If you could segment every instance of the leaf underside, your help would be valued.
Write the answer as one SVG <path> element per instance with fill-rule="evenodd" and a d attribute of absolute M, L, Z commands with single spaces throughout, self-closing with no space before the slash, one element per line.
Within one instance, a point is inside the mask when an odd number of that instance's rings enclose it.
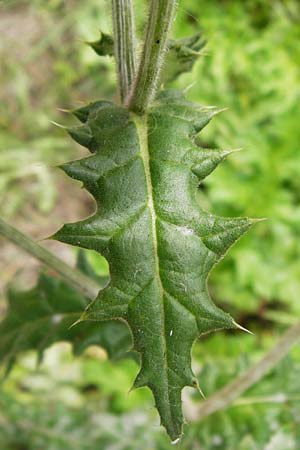
<path fill-rule="evenodd" d="M 81 319 L 95 321 L 118 319 L 126 321 L 133 335 L 133 349 L 141 355 L 141 368 L 133 387 L 147 386 L 152 390 L 162 423 L 173 441 L 182 434 L 181 390 L 186 386 L 198 386 L 191 368 L 191 349 L 194 342 L 201 335 L 215 330 L 238 327 L 230 315 L 219 309 L 210 299 L 207 288 L 207 278 L 212 268 L 224 255 L 229 247 L 246 232 L 254 221 L 246 218 L 220 218 L 201 209 L 197 194 L 199 184 L 231 152 L 200 148 L 195 141 L 196 136 L 217 112 L 216 108 L 199 106 L 186 100 L 180 92 L 164 91 L 144 117 L 137 116 L 122 107 L 106 101 L 96 102 L 73 112 L 83 125 L 67 129 L 73 138 L 91 151 L 92 156 L 65 164 L 62 169 L 71 177 L 82 182 L 96 200 L 97 212 L 84 221 L 64 225 L 53 237 L 63 242 L 97 251 L 106 257 L 110 266 L 111 282 L 88 307 Z"/>
<path fill-rule="evenodd" d="M 79 355 L 90 345 L 98 345 L 105 349 L 109 357 L 113 359 L 119 359 L 127 353 L 131 345 L 131 338 L 126 325 L 115 320 L 105 322 L 101 325 L 94 323 L 82 322 L 78 326 L 70 328 L 73 323 L 78 320 L 88 303 L 87 299 L 74 288 L 58 278 L 45 274 L 41 274 L 37 284 L 34 288 L 27 291 L 20 291 L 10 288 L 8 292 L 8 308 L 5 319 L 0 324 L 0 362 L 6 363 L 6 376 L 12 367 L 18 355 L 23 351 L 32 350 L 38 351 L 38 357 L 40 361 L 46 348 L 57 342 L 66 341 L 71 342 L 74 354 Z"/>

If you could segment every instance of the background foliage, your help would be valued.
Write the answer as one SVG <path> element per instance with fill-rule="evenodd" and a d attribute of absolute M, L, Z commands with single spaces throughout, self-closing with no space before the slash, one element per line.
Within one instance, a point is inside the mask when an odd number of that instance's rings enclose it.
<path fill-rule="evenodd" d="M 207 180 L 202 188 L 202 200 L 207 209 L 222 215 L 264 217 L 269 218 L 239 242 L 212 275 L 209 286 L 216 301 L 232 313 L 239 322 L 256 332 L 256 337 L 220 333 L 197 344 L 194 350 L 196 371 L 206 396 L 239 373 L 268 348 L 277 334 L 299 314 L 300 268 L 300 159 L 299 155 L 300 77 L 300 7 L 297 1 L 262 0 L 232 1 L 183 0 L 180 5 L 173 36 L 181 38 L 203 29 L 208 42 L 205 55 L 195 67 L 192 74 L 183 75 L 173 85 L 184 87 L 190 84 L 189 97 L 195 101 L 229 108 L 202 132 L 203 144 L 211 147 L 244 148 L 219 167 Z M 109 31 L 110 17 L 108 1 L 92 0 L 86 2 L 51 0 L 5 1 L 0 4 L 0 59 L 2 70 L 0 74 L 0 216 L 26 223 L 34 222 L 41 236 L 49 235 L 48 228 L 64 222 L 67 209 L 76 217 L 79 210 L 84 215 L 92 210 L 91 200 L 52 166 L 85 153 L 51 124 L 50 120 L 67 123 L 69 119 L 57 108 L 71 108 L 98 97 L 113 98 L 115 86 L 114 64 L 110 58 L 101 59 L 81 41 L 98 39 L 98 29 Z M 67 345 L 52 347 L 46 354 L 45 363 L 36 371 L 33 354 L 25 354 L 1 389 L 0 400 L 0 442 L 5 450 L 50 448 L 54 450 L 69 449 L 171 449 L 168 441 L 159 428 L 151 397 L 145 389 L 126 395 L 138 369 L 133 360 L 110 363 L 102 350 L 92 348 L 75 362 Z M 299 351 L 297 348 L 278 368 L 228 411 L 188 427 L 181 448 L 190 450 L 211 449 L 295 449 L 300 447 L 299 424 Z M 137 0 L 139 31 L 143 31 L 144 2 Z M 94 267 L 103 274 L 108 268 L 94 255 L 88 255 Z M 10 260 L 10 247 L 4 247 L 4 259 Z"/>

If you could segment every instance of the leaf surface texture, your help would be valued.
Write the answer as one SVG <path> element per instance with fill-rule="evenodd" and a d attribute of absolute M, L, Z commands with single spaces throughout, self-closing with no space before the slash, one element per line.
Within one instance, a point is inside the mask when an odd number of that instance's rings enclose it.
<path fill-rule="evenodd" d="M 207 278 L 212 268 L 224 255 L 230 246 L 247 231 L 253 222 L 251 219 L 218 217 L 203 210 L 198 201 L 198 186 L 230 152 L 200 148 L 196 143 L 196 136 L 217 112 L 216 108 L 198 106 L 186 100 L 181 92 L 167 91 L 162 93 L 145 116 L 136 116 L 124 108 L 106 101 L 93 103 L 74 112 L 82 124 L 68 130 L 72 137 L 91 151 L 92 156 L 65 164 L 62 169 L 73 178 L 80 180 L 96 200 L 97 210 L 94 215 L 81 222 L 64 225 L 55 235 L 56 239 L 74 245 L 96 250 L 107 258 L 110 266 L 111 282 L 88 307 L 82 318 L 94 321 L 120 319 L 128 324 L 133 336 L 133 348 L 141 355 L 141 368 L 134 383 L 135 387 L 147 386 L 152 390 L 162 423 L 173 440 L 182 434 L 181 390 L 186 386 L 198 386 L 191 368 L 191 347 L 198 337 L 214 330 L 238 327 L 233 319 L 212 302 L 207 289 Z"/>

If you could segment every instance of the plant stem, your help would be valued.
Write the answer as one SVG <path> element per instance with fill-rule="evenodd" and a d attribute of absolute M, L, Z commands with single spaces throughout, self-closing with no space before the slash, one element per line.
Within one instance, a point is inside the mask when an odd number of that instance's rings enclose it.
<path fill-rule="evenodd" d="M 231 405 L 232 407 L 239 406 L 259 404 L 282 404 L 295 402 L 299 402 L 300 400 L 300 396 L 298 395 L 287 395 L 280 393 L 276 394 L 276 392 L 274 395 L 258 396 L 250 397 L 246 397 L 238 399 Z"/>
<path fill-rule="evenodd" d="M 190 419 L 197 422 L 201 421 L 206 417 L 214 413 L 227 407 L 243 393 L 265 376 L 270 370 L 274 368 L 281 359 L 287 355 L 292 348 L 300 339 L 300 323 L 296 323 L 288 329 L 288 331 L 283 335 L 272 349 L 257 363 L 251 367 L 243 374 L 227 385 L 222 388 L 206 400 L 191 408 Z"/>
<path fill-rule="evenodd" d="M 136 47 L 135 30 L 133 9 L 132 0 L 112 0 L 113 29 L 114 31 L 114 50 L 117 67 L 120 93 L 122 104 L 128 95 L 134 79 L 136 70 Z"/>
<path fill-rule="evenodd" d="M 78 287 L 83 294 L 89 298 L 94 298 L 101 288 L 95 281 L 80 271 L 71 267 L 46 249 L 18 230 L 5 222 L 0 217 L 0 235 L 2 235 L 34 257 L 63 277 L 68 282 Z"/>
<path fill-rule="evenodd" d="M 138 72 L 128 102 L 129 108 L 139 114 L 143 114 L 147 109 L 156 94 L 161 70 L 164 60 L 164 56 L 167 49 L 167 40 L 172 23 L 175 15 L 177 0 L 151 0 L 148 21 L 145 38 L 142 55 L 139 66 Z"/>

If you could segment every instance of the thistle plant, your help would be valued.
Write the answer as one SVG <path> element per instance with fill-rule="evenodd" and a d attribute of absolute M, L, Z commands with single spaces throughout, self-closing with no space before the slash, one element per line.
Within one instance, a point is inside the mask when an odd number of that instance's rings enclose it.
<path fill-rule="evenodd" d="M 130 1 L 112 1 L 114 32 L 114 50 L 118 75 L 121 105 L 105 101 L 97 101 L 71 112 L 82 124 L 68 129 L 72 138 L 91 152 L 92 156 L 65 164 L 61 167 L 71 177 L 82 182 L 95 199 L 97 206 L 95 214 L 83 221 L 64 225 L 53 237 L 59 241 L 99 252 L 108 260 L 110 269 L 110 282 L 89 305 L 78 321 L 96 321 L 119 320 L 128 324 L 133 340 L 133 350 L 140 354 L 141 368 L 132 387 L 136 388 L 146 386 L 151 389 L 162 423 L 173 441 L 182 434 L 181 390 L 186 386 L 199 386 L 191 368 L 191 348 L 197 338 L 209 332 L 226 328 L 240 328 L 235 321 L 212 302 L 207 291 L 207 278 L 212 268 L 224 255 L 230 246 L 246 232 L 256 220 L 245 218 L 228 218 L 218 217 L 203 210 L 197 199 L 198 186 L 231 151 L 203 149 L 195 141 L 198 134 L 220 110 L 214 107 L 205 107 L 189 102 L 183 92 L 165 91 L 160 88 L 160 77 L 168 47 L 168 35 L 175 15 L 176 1 L 152 0 L 140 63 L 136 70 L 135 39 L 133 9 Z M 98 53 L 104 53 L 99 42 Z"/>
<path fill-rule="evenodd" d="M 56 282 L 42 275 L 36 288 L 24 294 L 9 293 L 10 307 L 7 317 L 0 325 L 0 356 L 11 367 L 18 351 L 36 347 L 41 354 L 50 343 L 64 339 L 71 341 L 77 354 L 92 342 L 103 346 L 111 357 L 121 357 L 129 350 L 138 355 L 141 366 L 132 388 L 147 387 L 152 391 L 161 422 L 174 443 L 181 437 L 183 424 L 181 393 L 185 386 L 200 387 L 191 367 L 191 351 L 194 341 L 206 333 L 223 329 L 242 329 L 231 316 L 217 307 L 210 297 L 207 287 L 208 274 L 236 241 L 255 223 L 258 219 L 217 217 L 201 208 L 198 196 L 199 184 L 233 151 L 202 148 L 198 143 L 198 134 L 222 109 L 209 106 L 201 106 L 188 101 L 184 92 L 163 89 L 162 82 L 190 69 L 200 54 L 204 43 L 201 34 L 178 41 L 171 40 L 169 35 L 176 11 L 176 2 L 172 0 L 151 0 L 140 60 L 137 55 L 133 8 L 130 0 L 112 0 L 113 37 L 102 33 L 99 40 L 90 44 L 99 55 L 115 55 L 120 99 L 118 105 L 106 100 L 98 100 L 71 112 L 81 123 L 66 129 L 72 138 L 91 152 L 91 156 L 64 164 L 62 168 L 69 176 L 81 182 L 94 198 L 97 206 L 95 214 L 80 222 L 65 224 L 52 238 L 71 245 L 97 251 L 108 260 L 111 278 L 106 285 L 95 276 L 81 256 L 79 267 L 85 275 L 59 264 L 38 246 L 0 222 L 0 231 L 64 276 L 65 281 Z M 35 324 L 36 318 L 45 322 L 44 330 L 37 334 Z M 295 339 L 297 328 L 289 339 L 284 351 L 288 351 Z M 278 354 L 259 372 L 261 377 L 272 365 Z M 29 301 L 20 314 L 20 304 L 25 296 Z M 44 298 L 45 303 L 36 308 L 39 295 Z M 24 316 L 32 325 L 23 329 Z M 241 392 L 237 385 L 227 395 L 234 398 L 233 390 Z M 221 394 L 222 405 L 226 405 L 226 392 Z M 217 410 L 208 405 L 205 411 Z M 20 333 L 27 337 L 20 342 Z M 58 299 L 66 303 L 59 306 Z"/>

